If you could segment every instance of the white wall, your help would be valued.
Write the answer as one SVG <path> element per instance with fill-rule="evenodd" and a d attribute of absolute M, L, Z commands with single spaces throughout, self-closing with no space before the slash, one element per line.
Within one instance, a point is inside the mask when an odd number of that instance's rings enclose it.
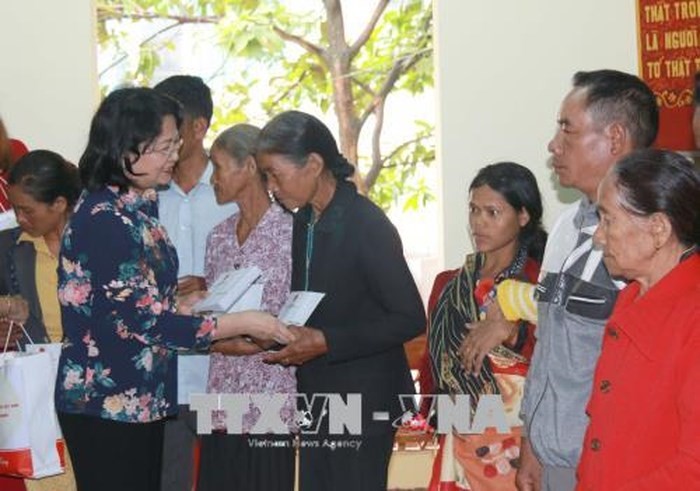
<path fill-rule="evenodd" d="M 501 160 L 512 160 L 528 166 L 537 176 L 545 203 L 545 224 L 548 228 L 563 206 L 546 165 L 547 155 L 546 146 L 553 133 L 559 104 L 570 87 L 574 71 L 613 68 L 637 74 L 636 19 L 635 0 L 435 0 L 436 24 L 438 111 L 438 154 L 442 167 L 441 193 L 445 267 L 461 266 L 465 252 L 471 250 L 466 231 L 466 189 L 479 167 Z M 571 202 L 576 196 L 569 192 L 562 198 Z"/>
<path fill-rule="evenodd" d="M 76 164 L 86 143 L 90 119 L 98 101 L 94 7 L 92 0 L 0 0 L 0 44 L 3 48 L 2 63 L 0 70 L 0 114 L 11 135 L 24 141 L 30 149 L 47 148 L 58 152 Z"/>
<path fill-rule="evenodd" d="M 545 200 L 545 225 L 549 226 L 562 207 L 561 194 L 555 189 L 547 163 L 546 145 L 554 130 L 556 113 L 574 72 L 581 69 L 614 68 L 637 73 L 635 0 L 435 0 L 438 113 L 438 157 L 441 163 L 441 235 L 446 267 L 456 267 L 471 248 L 467 237 L 465 217 L 466 187 L 479 167 L 505 158 L 528 165 L 537 175 Z M 50 148 L 77 162 L 86 141 L 90 118 L 98 102 L 94 8 L 92 0 L 0 0 L 0 42 L 3 47 L 3 63 L 0 69 L 0 112 L 11 134 L 25 141 L 32 148 Z M 573 200 L 570 192 L 564 199 Z"/>

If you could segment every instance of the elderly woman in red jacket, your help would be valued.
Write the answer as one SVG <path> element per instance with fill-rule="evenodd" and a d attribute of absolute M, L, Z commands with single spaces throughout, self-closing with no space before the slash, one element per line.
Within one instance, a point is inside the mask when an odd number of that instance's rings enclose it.
<path fill-rule="evenodd" d="M 590 419 L 579 469 L 578 490 L 688 490 L 700 488 L 700 334 L 700 180 L 698 169 L 680 155 L 668 151 L 644 150 L 629 155 L 618 163 L 600 185 L 598 193 L 601 221 L 594 238 L 603 250 L 605 264 L 612 274 L 629 280 L 629 284 L 621 293 L 604 333 L 602 352 L 596 370 L 592 395 L 587 409 Z"/>

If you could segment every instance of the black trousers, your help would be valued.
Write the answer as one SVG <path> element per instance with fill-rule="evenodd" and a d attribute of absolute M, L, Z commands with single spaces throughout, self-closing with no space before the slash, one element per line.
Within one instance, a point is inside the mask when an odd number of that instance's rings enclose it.
<path fill-rule="evenodd" d="M 197 491 L 294 491 L 295 448 L 293 435 L 258 435 L 214 433 L 201 436 L 200 470 Z"/>
<path fill-rule="evenodd" d="M 72 460 L 78 491 L 160 491 L 160 481 L 164 422 L 160 421 L 149 423 L 123 423 L 85 415 L 58 413 L 59 422 Z"/>
<path fill-rule="evenodd" d="M 161 491 L 192 491 L 194 483 L 194 452 L 198 437 L 196 430 L 196 413 L 189 410 L 189 405 L 180 405 L 176 416 L 165 421 L 164 432 L 161 480 Z"/>
<path fill-rule="evenodd" d="M 312 436 L 302 435 L 300 442 L 300 491 L 386 491 L 388 467 L 392 452 L 394 440 L 394 432 L 384 434 L 363 436 L 345 435 Z"/>

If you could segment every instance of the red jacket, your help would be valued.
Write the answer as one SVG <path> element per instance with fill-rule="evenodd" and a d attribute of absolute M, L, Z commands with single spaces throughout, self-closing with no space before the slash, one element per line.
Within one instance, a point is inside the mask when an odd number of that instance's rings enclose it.
<path fill-rule="evenodd" d="M 585 436 L 577 490 L 607 491 L 612 490 L 640 491 L 649 490 L 700 490 L 700 253 L 695 255 L 681 263 L 638 299 L 639 284 L 634 282 L 622 291 L 605 331 L 601 355 L 597 365 L 592 393 L 587 410 L 591 420 Z"/>

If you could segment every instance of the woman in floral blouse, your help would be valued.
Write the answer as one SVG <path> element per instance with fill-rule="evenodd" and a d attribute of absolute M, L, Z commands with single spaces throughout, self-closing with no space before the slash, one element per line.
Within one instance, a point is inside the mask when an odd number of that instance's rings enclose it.
<path fill-rule="evenodd" d="M 177 254 L 158 219 L 156 186 L 169 184 L 181 139 L 177 130 L 181 121 L 179 105 L 173 100 L 144 87 L 114 91 L 102 103 L 92 121 L 88 144 L 79 164 L 84 191 L 63 236 L 58 269 L 58 293 L 65 333 L 56 388 L 56 404 L 61 425 L 74 465 L 79 490 L 159 490 L 164 418 L 176 412 L 176 348 L 208 349 L 213 340 L 245 334 L 262 339 L 288 342 L 292 338 L 284 326 L 269 314 L 251 311 L 214 318 L 189 316 L 191 300 L 177 302 Z"/>
<path fill-rule="evenodd" d="M 240 211 L 222 222 L 210 232 L 207 242 L 205 270 L 207 284 L 211 284 L 222 274 L 234 269 L 256 266 L 262 271 L 262 308 L 276 315 L 289 295 L 291 279 L 291 256 L 292 216 L 269 198 L 264 181 L 253 154 L 256 140 L 260 130 L 252 125 L 238 124 L 220 134 L 211 147 L 211 158 L 214 168 L 212 180 L 218 204 L 236 201 Z M 261 415 L 257 408 L 243 415 L 242 434 L 225 434 L 222 421 L 216 421 L 214 434 L 202 436 L 201 462 L 198 491 L 229 489 L 263 489 L 267 491 L 291 491 L 294 487 L 294 451 L 291 435 L 249 435 Z M 208 391 L 216 393 L 241 393 L 292 394 L 296 392 L 295 368 L 263 363 L 264 348 L 243 338 L 218 342 L 213 347 L 209 375 Z M 295 400 L 290 397 L 280 411 L 280 419 L 292 428 L 295 410 Z M 265 440 L 265 446 L 258 445 Z"/>

